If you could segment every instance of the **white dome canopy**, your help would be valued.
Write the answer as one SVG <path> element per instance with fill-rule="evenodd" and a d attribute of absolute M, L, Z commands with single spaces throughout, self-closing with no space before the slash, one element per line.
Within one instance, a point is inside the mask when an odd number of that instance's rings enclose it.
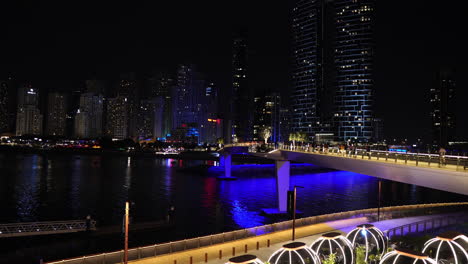
<path fill-rule="evenodd" d="M 272 264 L 315 264 L 320 264 L 320 261 L 316 253 L 306 246 L 306 244 L 302 242 L 292 242 L 284 245 L 278 250 L 272 254 L 268 261 Z"/>
<path fill-rule="evenodd" d="M 332 232 L 324 234 L 319 238 L 312 243 L 311 248 L 318 256 L 321 260 L 328 257 L 332 253 L 336 254 L 336 264 L 354 264 L 354 251 L 353 246 L 347 238 L 341 234 L 337 232 Z"/>
<path fill-rule="evenodd" d="M 347 235 L 348 239 L 355 248 L 358 245 L 365 247 L 365 261 L 367 261 L 370 254 L 378 255 L 382 255 L 386 252 L 387 244 L 387 239 L 383 232 L 371 224 L 362 224 L 364 225 L 359 225 L 354 229 L 350 231 Z"/>
<path fill-rule="evenodd" d="M 231 258 L 229 260 L 226 264 L 265 264 L 254 255 L 246 254 L 248 255 L 243 255 Z"/>
<path fill-rule="evenodd" d="M 437 262 L 441 260 L 445 260 L 450 263 L 459 264 L 468 264 L 468 237 L 460 233 L 456 232 L 449 231 L 439 235 L 435 238 L 428 240 L 425 244 L 422 252 L 427 254 L 431 257 Z"/>
<path fill-rule="evenodd" d="M 384 255 L 379 263 L 380 264 L 436 264 L 436 262 L 428 256 L 424 254 L 407 249 L 396 249 Z"/>

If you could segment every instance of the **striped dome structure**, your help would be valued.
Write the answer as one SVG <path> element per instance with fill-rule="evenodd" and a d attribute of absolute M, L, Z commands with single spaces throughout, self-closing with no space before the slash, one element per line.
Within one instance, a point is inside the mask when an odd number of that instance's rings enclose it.
<path fill-rule="evenodd" d="M 396 249 L 384 255 L 379 263 L 380 264 L 436 264 L 436 262 L 427 255 L 407 249 Z"/>
<path fill-rule="evenodd" d="M 315 252 L 314 252 L 302 242 L 292 242 L 284 245 L 278 250 L 272 254 L 268 261 L 271 264 L 320 264 L 320 260 Z"/>
<path fill-rule="evenodd" d="M 359 245 L 365 247 L 365 261 L 367 261 L 370 254 L 378 255 L 382 256 L 386 252 L 387 246 L 387 239 L 383 232 L 373 225 L 371 224 L 361 224 L 363 225 L 358 225 L 355 229 L 351 230 L 347 235 L 348 239 L 355 248 Z"/>
<path fill-rule="evenodd" d="M 445 262 L 457 264 L 468 264 L 468 237 L 463 234 L 456 232 L 451 231 L 440 234 L 436 237 L 431 239 L 426 242 L 423 249 L 423 253 L 427 254 L 437 262 Z"/>
<path fill-rule="evenodd" d="M 332 232 L 324 234 L 319 238 L 312 243 L 311 248 L 318 256 L 320 260 L 327 258 L 332 253 L 336 254 L 336 264 L 354 264 L 354 249 L 351 243 L 346 237 L 341 234 L 337 232 Z"/>
<path fill-rule="evenodd" d="M 231 258 L 230 258 L 226 264 L 265 264 L 254 255 L 246 254 L 248 255 L 243 255 Z"/>

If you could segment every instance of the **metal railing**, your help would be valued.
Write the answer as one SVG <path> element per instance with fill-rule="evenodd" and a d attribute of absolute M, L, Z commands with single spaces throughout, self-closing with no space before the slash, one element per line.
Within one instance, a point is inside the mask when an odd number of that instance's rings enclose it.
<path fill-rule="evenodd" d="M 414 166 L 422 166 L 443 168 L 448 167 L 454 168 L 457 171 L 468 171 L 468 157 L 466 156 L 443 155 L 423 153 L 402 153 L 387 151 L 372 150 L 368 151 L 364 149 L 344 150 L 336 147 L 326 148 L 320 148 L 309 146 L 287 146 L 281 145 L 277 148 L 280 150 L 300 152 L 337 156 L 351 158 L 383 161 Z"/>
<path fill-rule="evenodd" d="M 423 232 L 451 225 L 464 223 L 468 220 L 468 216 L 465 214 L 456 214 L 454 215 L 446 216 L 442 217 L 429 219 L 408 224 L 396 227 L 390 229 L 385 231 L 386 234 L 389 239 L 396 236 L 403 236 L 405 235 Z"/>
<path fill-rule="evenodd" d="M 130 249 L 128 252 L 128 260 L 136 260 L 166 254 L 204 247 L 226 242 L 257 236 L 263 235 L 279 231 L 287 230 L 292 228 L 292 220 L 282 222 L 217 234 L 171 242 Z M 428 204 L 397 206 L 380 208 L 380 220 L 430 214 L 443 213 L 464 209 L 468 209 L 468 202 L 463 203 L 450 203 Z M 331 221 L 341 220 L 350 218 L 367 217 L 370 222 L 377 220 L 377 208 L 358 210 L 322 215 L 296 219 L 296 227 L 304 226 Z M 123 261 L 123 250 L 118 251 L 51 262 L 48 264 L 111 264 L 118 263 Z"/>
<path fill-rule="evenodd" d="M 95 225 L 97 221 L 91 220 L 88 228 L 86 220 L 71 220 L 69 221 L 59 221 L 37 222 L 26 222 L 18 223 L 0 224 L 0 238 L 5 237 L 9 237 L 28 236 L 37 235 L 54 234 L 76 232 L 96 229 Z"/>

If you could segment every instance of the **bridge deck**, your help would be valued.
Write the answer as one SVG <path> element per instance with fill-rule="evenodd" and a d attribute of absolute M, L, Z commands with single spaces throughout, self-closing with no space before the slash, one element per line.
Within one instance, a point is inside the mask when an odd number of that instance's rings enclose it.
<path fill-rule="evenodd" d="M 277 149 L 268 153 L 250 153 L 253 155 L 276 160 L 285 160 L 308 163 L 327 168 L 353 172 L 376 177 L 384 179 L 422 186 L 445 191 L 468 195 L 468 157 L 458 156 L 446 156 L 442 158 L 437 155 L 431 154 L 418 154 L 414 153 L 404 154 L 376 151 L 366 152 L 364 151 L 355 153 L 329 152 L 329 153 L 313 151 Z"/>
<path fill-rule="evenodd" d="M 367 152 L 363 151 L 359 151 L 355 154 L 346 153 L 333 150 L 326 152 L 320 151 L 292 150 L 283 148 L 278 150 L 308 154 L 331 156 L 350 159 L 359 159 L 384 163 L 396 164 L 410 166 L 435 169 L 439 169 L 443 171 L 453 171 L 468 172 L 468 157 L 464 156 L 444 156 L 445 162 L 441 164 L 441 158 L 437 154 L 400 153 L 396 153 L 384 151 L 373 151 Z M 276 152 L 261 154 L 256 153 L 257 156 L 262 156 L 266 157 Z M 279 155 L 273 156 L 277 158 L 282 154 L 278 153 Z"/>
<path fill-rule="evenodd" d="M 26 236 L 41 235 L 52 234 L 69 233 L 82 231 L 86 231 L 87 227 L 86 220 L 71 220 L 69 221 L 59 221 L 37 222 L 24 222 L 20 223 L 0 224 L 0 238 L 5 237 L 13 237 Z M 96 230 L 95 226 L 96 222 L 92 219 L 89 226 L 89 230 Z"/>

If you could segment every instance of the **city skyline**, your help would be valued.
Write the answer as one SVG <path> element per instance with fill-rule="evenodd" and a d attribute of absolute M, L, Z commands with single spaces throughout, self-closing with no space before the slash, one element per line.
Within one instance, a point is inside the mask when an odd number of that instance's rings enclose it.
<path fill-rule="evenodd" d="M 156 5 L 161 10 L 167 10 L 168 14 L 153 16 L 146 9 L 151 6 L 130 6 L 125 17 L 98 12 L 104 8 L 98 6 L 88 11 L 86 5 L 69 12 L 53 14 L 44 6 L 24 6 L 8 7 L 12 12 L 7 15 L 2 27 L 6 27 L 5 35 L 9 41 L 0 43 L 3 57 L 0 67 L 0 75 L 21 79 L 39 82 L 38 87 L 59 87 L 64 81 L 73 83 L 92 78 L 112 79 L 121 72 L 132 71 L 147 73 L 153 68 L 166 71 L 185 61 L 194 62 L 223 89 L 229 88 L 233 31 L 241 27 L 247 27 L 249 33 L 250 65 L 249 83 L 258 90 L 277 90 L 287 99 L 290 92 L 290 13 L 293 3 L 274 4 L 262 20 L 256 15 L 261 9 L 260 4 L 255 4 L 244 10 L 240 1 L 238 6 L 232 5 L 220 10 L 225 11 L 225 17 L 209 11 L 220 8 L 219 4 L 208 2 L 203 4 L 190 4 L 191 12 L 185 10 L 164 29 L 161 22 L 172 15 L 176 7 L 170 4 Z M 430 128 L 429 106 L 428 99 L 430 86 L 435 85 L 436 74 L 441 66 L 448 66 L 456 70 L 457 96 L 457 133 L 459 137 L 467 134 L 467 123 L 463 119 L 463 102 L 467 97 L 466 65 L 462 63 L 467 54 L 463 47 L 467 42 L 466 37 L 456 33 L 462 28 L 458 9 L 453 6 L 437 6 L 425 3 L 420 12 L 416 3 L 405 3 L 403 8 L 397 8 L 399 3 L 376 3 L 376 114 L 384 120 L 385 136 L 400 138 L 417 138 Z M 81 11 L 89 15 L 90 19 L 85 23 L 78 23 L 73 20 Z M 7 19 L 24 11 L 24 20 Z M 63 19 L 63 25 L 51 26 L 54 18 Z M 160 30 L 157 38 L 147 31 L 152 28 Z M 194 21 L 194 17 L 208 13 L 213 15 Z M 173 28 L 185 33 L 183 37 L 176 37 Z M 245 14 L 242 20 L 234 19 L 236 12 Z M 117 32 L 127 32 L 129 37 L 121 38 Z M 143 17 L 132 21 L 124 18 L 137 16 Z M 400 19 L 396 19 L 391 11 L 398 11 Z"/>

